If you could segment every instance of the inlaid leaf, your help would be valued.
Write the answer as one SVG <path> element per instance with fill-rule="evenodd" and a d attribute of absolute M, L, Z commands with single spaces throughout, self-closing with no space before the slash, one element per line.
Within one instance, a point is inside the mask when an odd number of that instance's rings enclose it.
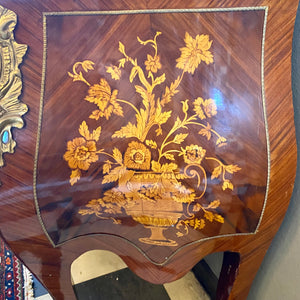
<path fill-rule="evenodd" d="M 136 92 L 140 94 L 143 100 L 143 102 L 142 102 L 145 107 L 146 110 L 149 109 L 150 104 L 153 100 L 154 102 L 154 95 L 147 92 L 147 90 L 142 87 L 138 85 L 135 85 Z"/>
<path fill-rule="evenodd" d="M 82 62 L 82 67 L 86 73 L 87 72 L 89 71 L 87 70 L 94 70 L 93 64 L 94 66 L 94 64 L 95 63 L 89 60 L 86 60 Z"/>
<path fill-rule="evenodd" d="M 108 183 L 114 182 L 118 181 L 120 174 L 121 173 L 124 171 L 124 167 L 122 166 L 118 166 L 120 167 L 117 167 L 111 170 L 109 174 L 105 175 L 102 181 L 103 184 Z"/>
<path fill-rule="evenodd" d="M 72 170 L 70 177 L 70 183 L 72 186 L 79 180 L 81 176 L 81 172 L 80 169 L 74 169 L 76 170 Z"/>
<path fill-rule="evenodd" d="M 154 86 L 162 84 L 165 80 L 166 78 L 165 73 L 163 74 L 159 77 L 156 78 L 153 83 Z"/>
<path fill-rule="evenodd" d="M 111 74 L 112 79 L 117 80 L 119 80 L 121 77 L 121 70 L 116 66 L 108 66 L 110 67 L 106 67 L 106 72 L 110 74 Z"/>
<path fill-rule="evenodd" d="M 111 104 L 110 106 L 109 106 L 104 110 L 103 115 L 108 120 L 112 113 L 114 108 L 113 107 Z"/>
<path fill-rule="evenodd" d="M 171 115 L 172 111 L 166 111 L 168 112 L 164 112 L 157 116 L 156 117 L 156 122 L 161 125 L 167 122 Z"/>
<path fill-rule="evenodd" d="M 99 120 L 99 118 L 103 116 L 103 112 L 102 112 L 99 110 L 94 110 L 90 116 L 88 117 L 91 119 Z"/>
<path fill-rule="evenodd" d="M 79 129 L 79 133 L 87 140 L 91 139 L 90 138 L 90 133 L 88 127 L 86 123 L 86 121 L 83 121 L 80 126 Z"/>
<path fill-rule="evenodd" d="M 144 132 L 145 128 L 145 127 L 147 123 L 148 114 L 146 110 L 142 109 L 140 109 L 140 115 L 136 114 L 137 124 L 136 126 L 137 130 L 136 132 L 136 136 L 139 140 L 141 138 Z"/>
<path fill-rule="evenodd" d="M 122 158 L 122 154 L 119 149 L 115 148 L 113 150 L 113 156 L 116 161 L 120 164 L 122 164 L 123 160 Z"/>
<path fill-rule="evenodd" d="M 163 96 L 161 101 L 161 105 L 163 106 L 171 101 L 172 94 L 168 86 L 167 88 L 166 86 L 165 91 L 165 92 Z"/>
<path fill-rule="evenodd" d="M 195 222 L 194 229 L 198 229 L 200 230 L 204 228 L 205 226 L 205 220 L 203 219 L 195 219 Z"/>
<path fill-rule="evenodd" d="M 157 143 L 155 141 L 151 140 L 146 140 L 146 145 L 152 148 L 153 149 L 157 149 Z"/>
<path fill-rule="evenodd" d="M 224 190 L 229 189 L 233 190 L 233 185 L 229 180 L 225 180 L 223 183 L 222 188 Z"/>
<path fill-rule="evenodd" d="M 119 60 L 119 68 L 124 68 L 126 61 L 126 60 L 127 59 L 123 58 Z"/>
<path fill-rule="evenodd" d="M 138 67 L 136 66 L 134 66 L 131 71 L 129 79 L 131 83 L 132 82 L 133 82 L 134 79 L 138 72 Z"/>
<path fill-rule="evenodd" d="M 222 171 L 223 170 L 222 165 L 220 165 L 213 170 L 211 178 L 212 180 L 219 177 L 221 175 Z"/>
<path fill-rule="evenodd" d="M 224 146 L 227 141 L 226 138 L 222 137 L 221 137 L 217 139 L 216 144 L 219 148 L 220 147 Z"/>
<path fill-rule="evenodd" d="M 220 223 L 224 223 L 224 218 L 220 215 L 218 214 L 214 214 L 214 220 Z"/>
<path fill-rule="evenodd" d="M 174 128 L 179 128 L 181 126 L 182 122 L 178 116 L 174 124 Z"/>
<path fill-rule="evenodd" d="M 101 132 L 101 127 L 100 125 L 97 129 L 93 130 L 92 134 L 91 135 L 91 139 L 97 141 L 99 140 Z"/>
<path fill-rule="evenodd" d="M 119 116 L 123 116 L 121 117 L 125 116 L 123 114 L 123 110 L 121 106 L 120 107 L 119 103 L 115 102 L 113 104 L 113 113 Z"/>
<path fill-rule="evenodd" d="M 167 153 L 165 154 L 164 155 L 166 159 L 174 161 L 175 159 L 174 155 L 172 154 Z"/>
<path fill-rule="evenodd" d="M 199 131 L 198 134 L 199 134 L 206 137 L 208 141 L 209 140 L 211 139 L 211 126 L 207 121 L 207 126 Z"/>
<path fill-rule="evenodd" d="M 115 137 L 120 138 L 124 138 L 137 137 L 137 127 L 130 122 L 125 126 L 124 126 L 119 130 L 115 132 L 112 136 L 113 138 Z"/>
<path fill-rule="evenodd" d="M 84 216 L 85 215 L 91 215 L 99 211 L 91 209 L 80 209 L 78 212 L 79 214 Z"/>
<path fill-rule="evenodd" d="M 214 214 L 213 213 L 209 211 L 205 211 L 204 216 L 208 221 L 212 222 L 214 219 Z"/>
<path fill-rule="evenodd" d="M 194 218 L 192 219 L 191 219 L 185 222 L 187 226 L 188 225 L 190 226 L 194 229 L 196 229 L 200 230 L 204 228 L 205 226 L 205 220 L 203 219 Z"/>
<path fill-rule="evenodd" d="M 148 94 L 146 90 L 142 87 L 138 85 L 135 85 L 136 92 L 139 93 L 144 101 L 143 102 L 144 105 L 146 106 L 144 102 L 145 100 L 148 104 L 149 101 L 148 100 Z"/>
<path fill-rule="evenodd" d="M 171 82 L 170 88 L 168 87 L 165 88 L 165 92 L 162 98 L 161 105 L 163 106 L 171 101 L 173 96 L 180 91 L 178 90 L 177 89 L 177 88 L 180 82 L 180 76 L 178 76 L 178 77 L 172 84 Z"/>
<path fill-rule="evenodd" d="M 192 211 L 195 212 L 199 212 L 202 208 L 202 206 L 198 203 L 196 203 L 193 207 Z"/>
<path fill-rule="evenodd" d="M 155 130 L 157 131 L 155 131 L 157 136 L 162 135 L 162 130 L 160 126 L 159 127 L 159 128 Z"/>
<path fill-rule="evenodd" d="M 176 234 L 178 238 L 183 237 L 185 235 L 183 233 L 179 232 L 176 233 Z"/>
<path fill-rule="evenodd" d="M 123 54 L 125 54 L 125 48 L 124 44 L 121 43 L 123 42 L 119 42 L 119 51 Z"/>
<path fill-rule="evenodd" d="M 90 103 L 94 103 L 98 106 L 100 110 L 104 111 L 107 106 L 107 101 L 109 101 L 112 96 L 111 88 L 108 82 L 103 78 L 101 78 L 99 84 L 92 85 L 89 89 L 88 94 L 84 99 Z M 115 95 L 119 92 L 116 89 L 114 92 L 113 90 L 113 95 Z"/>
<path fill-rule="evenodd" d="M 160 172 L 161 170 L 161 164 L 158 162 L 153 160 L 152 162 L 151 160 L 151 167 L 152 171 L 156 172 Z"/>
<path fill-rule="evenodd" d="M 178 167 L 178 165 L 174 163 L 169 163 L 171 164 L 163 164 L 161 167 L 161 171 L 164 172 L 171 172 L 177 169 Z"/>
<path fill-rule="evenodd" d="M 103 174 L 105 174 L 109 173 L 112 165 L 113 164 L 109 161 L 105 161 L 107 162 L 103 165 Z"/>
<path fill-rule="evenodd" d="M 241 170 L 240 166 L 239 168 L 238 165 L 227 165 L 226 167 L 225 165 L 225 169 L 228 173 L 232 174 L 239 171 L 240 170 Z"/>
<path fill-rule="evenodd" d="M 160 103 L 158 102 L 155 114 L 155 123 L 161 125 L 167 122 L 170 117 L 172 113 L 172 111 L 162 112 L 162 109 Z"/>
<path fill-rule="evenodd" d="M 188 133 L 185 134 L 181 133 L 179 134 L 177 134 L 174 138 L 173 142 L 177 144 L 181 144 L 186 138 L 188 135 Z"/>
<path fill-rule="evenodd" d="M 220 205 L 220 200 L 215 200 L 213 201 L 209 204 L 207 208 L 214 209 L 218 208 Z"/>

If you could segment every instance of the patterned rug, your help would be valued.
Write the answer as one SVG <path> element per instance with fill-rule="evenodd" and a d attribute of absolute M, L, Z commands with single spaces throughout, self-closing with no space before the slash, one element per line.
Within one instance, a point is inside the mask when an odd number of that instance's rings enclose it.
<path fill-rule="evenodd" d="M 32 276 L 28 269 L 22 265 L 20 261 L 17 258 L 4 243 L 0 238 L 0 300 L 33 300 Z"/>

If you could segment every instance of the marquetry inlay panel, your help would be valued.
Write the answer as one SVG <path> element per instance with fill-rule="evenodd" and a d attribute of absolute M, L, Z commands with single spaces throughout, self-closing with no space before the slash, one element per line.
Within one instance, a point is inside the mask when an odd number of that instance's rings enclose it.
<path fill-rule="evenodd" d="M 263 82 L 263 52 L 266 9 L 261 7 L 248 10 L 149 11 L 73 14 L 44 14 L 44 64 L 41 124 L 39 131 L 36 176 L 37 202 L 44 228 L 53 244 L 57 245 L 78 236 L 97 233 L 117 235 L 131 242 L 153 259 L 159 261 L 184 245 L 197 241 L 226 235 L 253 234 L 258 228 L 265 201 L 268 182 L 268 154 Z M 151 253 L 152 245 L 162 247 L 160 257 L 154 258 Z"/>

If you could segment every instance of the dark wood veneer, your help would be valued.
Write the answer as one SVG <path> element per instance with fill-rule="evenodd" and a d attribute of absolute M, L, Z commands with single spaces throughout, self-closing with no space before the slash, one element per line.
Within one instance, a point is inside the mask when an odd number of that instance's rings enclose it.
<path fill-rule="evenodd" d="M 15 253 L 48 289 L 55 299 L 73 299 L 74 295 L 71 283 L 70 266 L 74 259 L 88 250 L 99 249 L 109 250 L 118 254 L 137 275 L 151 282 L 160 284 L 178 279 L 189 271 L 199 261 L 209 253 L 224 251 L 239 253 L 239 260 L 230 260 L 235 254 L 227 254 L 221 276 L 228 273 L 236 262 L 235 268 L 229 279 L 220 279 L 216 299 L 246 299 L 251 284 L 267 250 L 284 217 L 293 188 L 296 166 L 296 147 L 291 88 L 291 50 L 294 20 L 298 1 L 253 0 L 195 1 L 164 1 L 159 4 L 155 1 L 93 1 L 83 0 L 73 1 L 3 0 L 0 4 L 18 14 L 18 25 L 15 31 L 15 38 L 18 43 L 27 44 L 29 48 L 21 68 L 23 79 L 23 91 L 20 98 L 30 109 L 25 116 L 26 128 L 12 131 L 18 144 L 14 155 L 5 155 L 6 165 L 0 169 L 1 190 L 0 199 L 0 234 Z M 77 91 L 67 76 L 65 57 L 74 56 L 74 63 L 81 58 L 85 39 L 65 42 L 74 44 L 73 49 L 67 45 L 55 45 L 55 35 L 53 39 L 53 47 L 49 49 L 49 68 L 46 72 L 45 108 L 41 134 L 41 143 L 37 181 L 38 200 L 44 191 L 51 191 L 53 195 L 40 204 L 41 216 L 57 247 L 53 247 L 45 235 L 36 211 L 33 192 L 33 175 L 39 112 L 43 56 L 43 12 L 150 9 L 213 8 L 268 6 L 268 11 L 265 42 L 264 67 L 266 114 L 270 144 L 270 179 L 266 205 L 259 229 L 255 234 L 227 236 L 198 241 L 204 237 L 214 237 L 219 229 L 195 234 L 185 239 L 177 248 L 140 245 L 138 239 L 147 232 L 144 227 L 130 221 L 121 235 L 111 221 L 103 221 L 105 230 L 95 230 L 92 217 L 86 219 L 88 226 L 84 229 L 75 226 L 82 225 L 78 215 L 74 216 L 76 210 L 70 203 L 67 210 L 53 208 L 52 203 L 56 202 L 56 207 L 63 207 L 70 199 L 55 199 L 55 192 L 68 195 L 69 181 L 61 188 L 49 187 L 56 178 L 68 180 L 68 170 L 64 161 L 59 168 L 53 163 L 61 158 L 66 145 L 52 147 L 56 138 L 66 142 L 72 139 L 81 121 L 86 118 L 85 105 L 78 108 L 68 100 L 71 113 L 67 114 L 66 104 L 57 105 L 57 99 L 63 95 L 84 97 L 84 90 Z M 254 110 L 260 117 L 253 118 L 253 107 L 249 107 L 246 100 L 236 104 L 244 113 L 242 117 L 256 123 L 257 132 L 249 130 L 249 136 L 240 128 L 240 134 L 248 160 L 244 171 L 252 185 L 246 188 L 254 193 L 248 197 L 236 196 L 230 221 L 236 221 L 232 229 L 229 221 L 222 233 L 248 233 L 254 232 L 261 213 L 266 189 L 267 163 L 266 141 L 263 116 L 260 105 Z M 248 97 L 257 97 L 261 87 L 261 75 L 256 67 L 262 62 L 259 56 L 261 44 L 253 37 L 251 45 L 240 45 L 241 49 L 249 54 L 246 62 L 238 55 L 230 66 L 233 75 L 227 82 L 240 81 L 240 93 L 245 89 L 254 93 Z M 219 47 L 228 51 L 235 46 L 236 36 L 228 37 L 228 44 L 224 43 L 224 34 L 228 28 L 203 17 L 203 26 L 212 33 Z M 84 24 L 82 17 L 72 25 L 85 36 L 88 29 L 94 47 L 99 46 L 96 33 L 91 31 L 93 20 Z M 50 33 L 59 34 L 60 25 L 69 17 L 49 16 L 49 20 L 54 29 Z M 82 206 L 90 199 L 82 199 L 80 193 L 73 195 L 76 205 Z M 136 29 L 141 30 L 151 25 L 151 16 L 144 19 Z M 235 162 L 234 149 L 239 144 L 233 144 L 226 157 L 228 161 Z M 118 27 L 120 17 L 107 21 L 114 30 Z M 93 83 L 99 80 L 99 74 L 95 72 L 90 76 Z M 215 57 L 219 64 L 225 65 L 226 57 Z M 131 34 L 123 26 L 121 35 L 127 38 Z M 237 22 L 250 22 L 246 13 Z M 246 219 L 241 218 L 239 222 L 234 219 L 235 213 L 239 216 L 242 212 Z M 61 48 L 71 50 L 68 55 L 57 52 Z M 206 74 L 202 79 L 207 85 L 212 78 Z M 162 25 L 166 20 L 158 18 L 154 23 Z M 70 133 L 63 130 L 71 125 L 75 129 Z M 55 226 L 60 229 L 59 234 L 54 236 Z M 259 18 L 261 11 L 257 11 L 256 16 L 262 23 L 263 18 Z M 230 295 L 226 295 L 229 286 L 233 286 Z M 103 59 L 114 53 L 104 53 Z M 227 103 L 224 111 L 229 110 L 231 106 Z M 51 128 L 56 122 L 59 130 Z M 134 24 L 130 16 L 128 26 Z M 103 45 L 104 50 L 109 51 L 108 45 Z M 248 204 L 242 207 L 240 200 Z M 219 14 L 223 18 L 226 25 L 226 16 Z M 221 129 L 225 122 L 218 125 Z M 130 49 L 136 51 L 133 44 Z M 237 71 L 246 70 L 246 74 Z M 172 72 L 170 65 L 167 69 Z M 55 65 L 56 54 L 58 59 Z"/>

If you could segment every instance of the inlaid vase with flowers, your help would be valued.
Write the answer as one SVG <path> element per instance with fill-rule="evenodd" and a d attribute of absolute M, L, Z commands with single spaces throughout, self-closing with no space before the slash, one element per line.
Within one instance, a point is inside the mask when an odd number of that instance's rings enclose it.
<path fill-rule="evenodd" d="M 88 60 L 74 64 L 72 73 L 67 73 L 75 81 L 81 81 L 89 87 L 84 100 L 97 106 L 88 117 L 96 124 L 93 128 L 89 128 L 86 121 L 82 121 L 78 129 L 80 136 L 67 143 L 67 149 L 64 158 L 71 170 L 70 184 L 75 185 L 88 171 L 91 165 L 97 164 L 102 174 L 101 185 L 114 186 L 104 191 L 99 188 L 99 198 L 90 200 L 85 206 L 79 209 L 79 215 L 94 215 L 98 218 L 111 219 L 116 226 L 122 222 L 120 217 L 124 212 L 136 222 L 151 230 L 151 231 L 138 239 L 142 243 L 164 246 L 178 246 L 176 239 L 187 233 L 189 229 L 201 230 L 210 222 L 224 223 L 224 219 L 219 210 L 221 203 L 217 198 L 210 202 L 204 201 L 209 173 L 212 180 L 217 179 L 223 190 L 234 189 L 230 177 L 241 169 L 235 164 L 224 164 L 219 158 L 208 156 L 206 146 L 209 142 L 214 147 L 223 147 L 227 142 L 226 138 L 220 135 L 210 124 L 217 114 L 218 109 L 215 100 L 209 97 L 203 98 L 198 95 L 192 99 L 179 100 L 180 108 L 177 112 L 170 105 L 179 92 L 179 88 L 184 76 L 192 76 L 200 64 L 213 64 L 212 43 L 208 35 L 200 34 L 193 37 L 187 32 L 184 38 L 185 45 L 179 49 L 180 55 L 176 60 L 176 67 L 181 73 L 167 86 L 166 81 L 167 75 L 172 78 L 172 74 L 167 74 L 162 71 L 164 63 L 160 58 L 157 41 L 162 32 L 157 32 L 152 40 L 137 39 L 142 51 L 150 46 L 154 53 L 146 53 L 144 64 L 140 64 L 137 59 L 128 55 L 124 45 L 120 40 L 118 50 L 121 55 L 117 65 L 106 66 L 106 72 L 111 76 L 111 84 L 106 78 L 101 77 L 99 83 L 92 84 L 83 76 L 83 72 L 87 73 L 94 70 L 94 63 Z M 137 103 L 119 97 L 119 91 L 112 88 L 114 81 L 124 80 L 135 87 Z M 109 130 L 109 124 L 112 116 L 119 118 L 123 123 L 119 130 L 112 132 L 111 139 L 116 145 L 110 149 L 105 149 L 105 144 L 101 139 L 102 130 Z M 124 119 L 124 105 L 134 112 L 134 118 L 129 120 Z M 174 238 L 167 238 L 165 232 L 170 227 L 178 231 Z M 198 135 L 197 142 L 189 142 L 189 134 L 193 136 Z M 205 159 L 212 168 L 208 171 L 203 167 Z M 118 140 L 126 145 L 123 151 L 118 145 Z M 125 69 L 130 72 L 129 78 L 121 73 Z M 157 96 L 155 90 L 164 90 L 163 94 Z M 186 183 L 191 180 L 195 183 L 191 186 Z M 103 161 L 100 156 L 106 157 Z"/>

